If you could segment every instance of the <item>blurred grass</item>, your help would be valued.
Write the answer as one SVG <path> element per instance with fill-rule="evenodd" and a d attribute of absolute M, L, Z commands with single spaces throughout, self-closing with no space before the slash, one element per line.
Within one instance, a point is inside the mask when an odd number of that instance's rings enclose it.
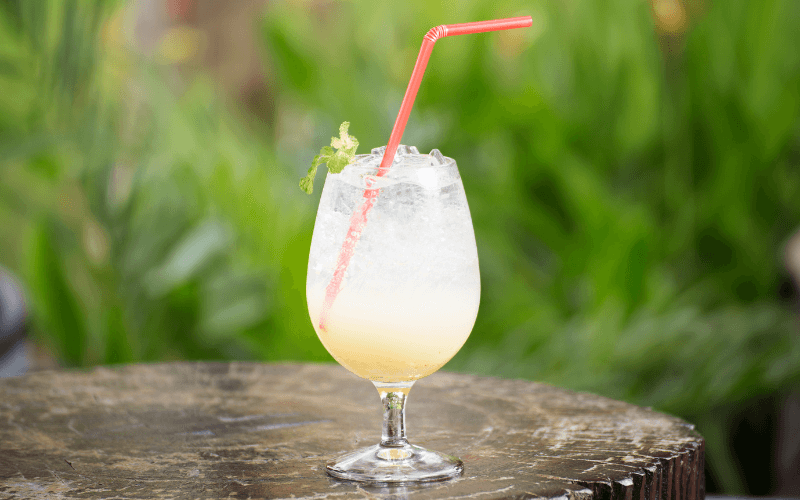
<path fill-rule="evenodd" d="M 121 5 L 83 0 L 0 3 L 0 259 L 26 280 L 33 309 L 34 335 L 67 366 L 172 359 L 330 360 L 308 321 L 304 295 L 306 265 L 317 198 L 303 196 L 296 184 L 315 153 L 346 119 L 365 151 L 387 140 L 424 32 L 433 25 L 532 14 L 533 29 L 444 39 L 436 45 L 403 141 L 426 151 L 436 147 L 458 161 L 471 206 L 481 262 L 483 293 L 478 320 L 470 339 L 446 369 L 543 381 L 654 407 L 692 420 L 707 439 L 713 478 L 728 494 L 747 491 L 726 433 L 730 417 L 747 399 L 797 388 L 800 369 L 797 311 L 777 291 L 788 277 L 781 264 L 782 245 L 800 223 L 800 53 L 794 32 L 800 18 L 800 4 L 790 1 L 685 3 L 681 16 L 659 17 L 659 2 L 527 3 L 512 0 L 433 5 L 418 1 L 389 6 L 357 2 L 272 4 L 258 26 L 274 111 L 266 122 L 245 118 L 222 100 L 210 79 L 196 72 L 175 90 L 173 68 L 131 51 L 117 31 Z"/>

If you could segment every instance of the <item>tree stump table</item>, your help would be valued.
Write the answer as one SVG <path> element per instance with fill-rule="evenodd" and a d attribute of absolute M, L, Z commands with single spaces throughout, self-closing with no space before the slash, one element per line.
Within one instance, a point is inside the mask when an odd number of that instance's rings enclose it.
<path fill-rule="evenodd" d="M 343 453 L 378 442 L 382 417 L 378 393 L 371 384 L 334 365 L 231 363 L 172 363 L 99 368 L 88 371 L 49 371 L 0 381 L 0 498 L 56 497 L 61 498 L 364 498 L 463 499 L 526 498 L 660 500 L 702 500 L 704 496 L 704 442 L 691 425 L 676 418 L 624 403 L 532 382 L 440 373 L 419 381 L 411 391 L 407 415 L 411 443 L 461 457 L 465 464 L 463 476 L 446 482 L 390 487 L 340 481 L 325 475 L 324 465 Z"/>

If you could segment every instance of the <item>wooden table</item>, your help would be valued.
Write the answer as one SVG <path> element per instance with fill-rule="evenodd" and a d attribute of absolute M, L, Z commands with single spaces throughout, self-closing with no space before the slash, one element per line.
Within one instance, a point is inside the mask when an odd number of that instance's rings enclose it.
<path fill-rule="evenodd" d="M 246 363 L 172 363 L 101 368 L 90 371 L 49 371 L 0 381 L 0 498 L 64 497 L 69 498 L 421 498 L 518 498 L 703 500 L 704 494 L 704 442 L 691 425 L 676 418 L 624 403 L 531 382 L 439 373 L 418 382 L 410 393 L 407 415 L 410 442 L 461 457 L 466 465 L 462 478 L 420 486 L 379 487 L 339 481 L 326 476 L 323 465 L 342 453 L 378 442 L 382 415 L 378 395 L 372 385 L 335 365 L 281 365 Z"/>

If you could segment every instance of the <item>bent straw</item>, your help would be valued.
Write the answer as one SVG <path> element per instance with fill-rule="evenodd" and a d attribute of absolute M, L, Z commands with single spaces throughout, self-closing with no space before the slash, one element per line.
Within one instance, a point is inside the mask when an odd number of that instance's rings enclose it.
<path fill-rule="evenodd" d="M 432 28 L 424 37 L 412 74 L 378 171 L 376 176 L 381 177 L 388 172 L 401 139 L 435 42 L 442 37 L 505 30 L 532 26 L 532 18 L 528 16 L 458 24 L 442 25 Z M 370 183 L 364 193 L 364 201 L 360 208 L 355 210 L 351 217 L 348 232 L 338 256 L 336 265 L 332 279 L 327 286 L 319 321 L 319 329 L 325 332 L 327 316 L 340 290 L 344 276 L 366 223 L 368 214 L 377 200 L 379 189 L 370 189 Z"/>

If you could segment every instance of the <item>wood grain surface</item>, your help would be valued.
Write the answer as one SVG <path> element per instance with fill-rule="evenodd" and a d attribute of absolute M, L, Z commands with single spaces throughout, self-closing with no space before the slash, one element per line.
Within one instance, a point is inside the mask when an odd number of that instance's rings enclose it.
<path fill-rule="evenodd" d="M 372 385 L 336 365 L 287 365 L 244 363 L 172 363 L 99 368 L 89 371 L 49 371 L 0 381 L 0 498 L 319 498 L 369 498 L 458 499 L 533 498 L 657 500 L 702 500 L 704 496 L 704 442 L 691 425 L 679 419 L 625 403 L 530 382 L 441 373 L 419 381 L 411 391 L 406 411 L 410 442 L 460 457 L 466 465 L 462 478 L 420 486 L 379 487 L 340 481 L 326 476 L 323 465 L 343 453 L 378 442 L 382 415 L 377 392 Z"/>

